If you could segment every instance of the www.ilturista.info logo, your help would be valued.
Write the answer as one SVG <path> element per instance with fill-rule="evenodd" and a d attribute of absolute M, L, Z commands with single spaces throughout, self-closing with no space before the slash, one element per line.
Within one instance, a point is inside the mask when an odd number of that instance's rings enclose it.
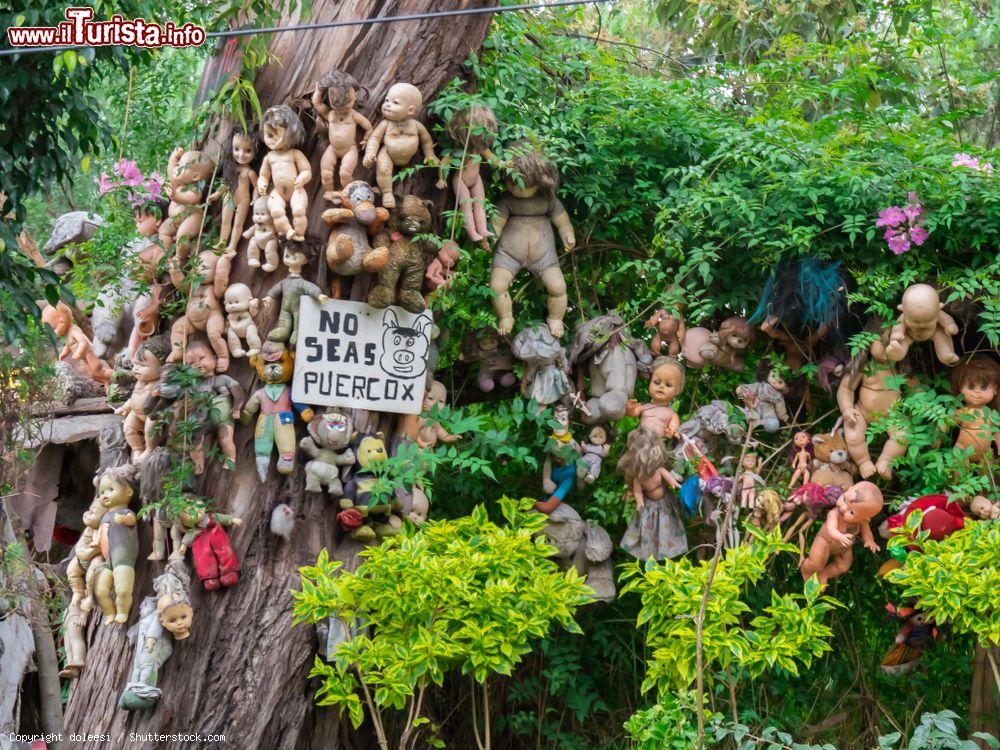
<path fill-rule="evenodd" d="M 207 37 L 204 28 L 189 22 L 179 25 L 169 21 L 162 24 L 141 19 L 127 19 L 119 15 L 113 15 L 109 21 L 93 21 L 94 9 L 87 7 L 70 7 L 65 10 L 65 20 L 54 26 L 21 26 L 8 28 L 7 35 L 10 46 L 17 47 L 75 46 L 99 46 L 176 47 L 201 46 Z"/>

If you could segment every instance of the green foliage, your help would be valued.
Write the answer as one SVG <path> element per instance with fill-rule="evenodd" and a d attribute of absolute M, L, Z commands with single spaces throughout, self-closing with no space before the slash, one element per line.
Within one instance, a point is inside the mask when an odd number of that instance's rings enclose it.
<path fill-rule="evenodd" d="M 922 715 L 920 724 L 906 745 L 899 744 L 902 738 L 898 731 L 879 739 L 878 750 L 887 750 L 891 748 L 898 748 L 908 750 L 975 750 L 984 746 L 970 739 L 964 740 L 960 738 L 956 721 L 959 717 L 954 712 L 945 710 L 936 714 L 926 713 Z M 1000 741 L 991 735 L 981 732 L 973 732 L 971 737 L 981 740 L 987 748 L 1000 748 Z"/>
<path fill-rule="evenodd" d="M 1000 644 L 1000 522 L 974 523 L 940 541 L 918 536 L 920 551 L 907 555 L 905 566 L 888 574 L 887 580 L 903 588 L 899 596 L 917 599 L 922 610 L 932 616 L 940 626 L 949 623 L 953 631 L 973 634 L 981 644 Z"/>
<path fill-rule="evenodd" d="M 698 739 L 697 726 L 693 720 L 697 698 L 692 691 L 683 689 L 676 692 L 667 693 L 655 704 L 649 708 L 638 711 L 623 726 L 634 742 L 636 750 L 687 750 L 697 745 Z M 706 710 L 706 720 L 714 720 L 722 717 Z"/>
<path fill-rule="evenodd" d="M 524 512 L 532 503 L 502 498 L 499 504 L 507 523 L 503 527 L 492 522 L 481 505 L 465 518 L 429 522 L 418 530 L 409 526 L 397 537 L 361 553 L 364 561 L 355 573 L 345 572 L 322 551 L 316 566 L 302 568 L 302 590 L 294 592 L 296 622 L 321 622 L 332 615 L 363 631 L 338 647 L 333 665 L 317 661 L 312 674 L 323 679 L 317 695 L 320 704 L 334 706 L 346 712 L 357 727 L 362 717 L 358 680 L 372 695 L 368 711 L 389 707 L 399 710 L 430 684 L 441 686 L 449 672 L 469 675 L 482 684 L 492 675 L 509 675 L 535 642 L 555 626 L 579 633 L 573 614 L 587 599 L 587 589 L 573 570 L 562 574 L 548 558 L 551 550 L 538 536 L 546 520 L 542 515 Z"/>
<path fill-rule="evenodd" d="M 674 688 L 687 688 L 696 680 L 697 619 L 706 585 L 711 585 L 702 631 L 704 662 L 716 669 L 745 668 L 754 678 L 773 668 L 797 674 L 801 665 L 810 666 L 815 658 L 830 650 L 831 628 L 823 622 L 825 614 L 839 604 L 833 598 L 822 595 L 820 586 L 814 580 L 805 582 L 803 594 L 772 592 L 770 604 L 746 623 L 750 608 L 741 597 L 743 586 L 756 585 L 766 573 L 768 561 L 780 552 L 796 552 L 796 547 L 782 543 L 777 530 L 768 535 L 748 527 L 753 539 L 749 544 L 727 550 L 712 574 L 710 560 L 695 562 L 685 558 L 654 563 L 633 562 L 625 569 L 622 593 L 638 592 L 644 604 L 636 623 L 647 628 L 647 641 L 651 654 L 643 690 L 656 689 L 661 696 Z"/>

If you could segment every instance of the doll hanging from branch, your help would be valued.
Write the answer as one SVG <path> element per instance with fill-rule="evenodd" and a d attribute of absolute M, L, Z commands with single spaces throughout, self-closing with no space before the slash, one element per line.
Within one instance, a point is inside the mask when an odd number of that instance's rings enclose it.
<path fill-rule="evenodd" d="M 489 230 L 485 208 L 485 190 L 481 173 L 482 162 L 496 163 L 496 156 L 491 150 L 497 136 L 498 126 L 494 113 L 490 108 L 480 105 L 474 105 L 466 109 L 454 112 L 447 122 L 447 131 L 453 142 L 462 146 L 462 158 L 446 157 L 441 162 L 437 187 L 443 190 L 446 186 L 445 173 L 449 163 L 458 162 L 458 170 L 452 178 L 452 186 L 462 213 L 464 229 L 473 242 L 484 244 L 493 235 Z"/>
<path fill-rule="evenodd" d="M 222 198 L 222 212 L 218 247 L 225 249 L 216 266 L 214 286 L 217 297 L 222 297 L 228 285 L 232 260 L 236 256 L 238 243 L 243 235 L 244 227 L 253 203 L 258 176 L 251 165 L 257 154 L 257 133 L 255 127 L 247 131 L 236 125 L 230 137 L 229 149 L 223 157 L 223 186 L 208 197 L 209 203 Z"/>

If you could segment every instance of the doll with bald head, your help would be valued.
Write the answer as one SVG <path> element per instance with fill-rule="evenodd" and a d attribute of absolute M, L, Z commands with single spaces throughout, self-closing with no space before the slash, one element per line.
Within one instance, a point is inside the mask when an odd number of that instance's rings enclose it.
<path fill-rule="evenodd" d="M 865 547 L 874 553 L 880 549 L 873 537 L 870 521 L 881 512 L 883 505 L 882 493 L 876 485 L 866 480 L 850 486 L 837 501 L 835 507 L 830 510 L 824 523 L 814 540 L 808 556 L 799 566 L 804 580 L 810 579 L 814 574 L 822 585 L 848 571 L 853 563 L 853 546 L 859 533 Z"/>

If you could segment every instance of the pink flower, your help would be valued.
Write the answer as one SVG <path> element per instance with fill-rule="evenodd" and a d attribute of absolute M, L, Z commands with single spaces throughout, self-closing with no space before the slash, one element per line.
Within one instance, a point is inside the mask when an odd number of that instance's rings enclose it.
<path fill-rule="evenodd" d="M 913 244 L 919 246 L 923 245 L 930 233 L 920 225 L 915 225 L 910 228 L 909 233 L 909 237 Z"/>
<path fill-rule="evenodd" d="M 112 180 L 106 173 L 102 172 L 100 176 L 96 181 L 99 188 L 99 195 L 102 196 L 109 192 L 117 187 L 117 183 Z"/>
<path fill-rule="evenodd" d="M 952 167 L 966 167 L 974 169 L 979 169 L 979 160 L 966 153 L 959 153 L 954 156 L 952 163 Z"/>
<path fill-rule="evenodd" d="M 875 227 L 897 227 L 906 221 L 906 214 L 897 206 L 890 206 L 880 211 Z"/>
<path fill-rule="evenodd" d="M 897 255 L 908 252 L 910 248 L 910 241 L 905 232 L 902 232 L 891 229 L 887 229 L 885 236 L 890 251 Z"/>
<path fill-rule="evenodd" d="M 912 202 L 906 205 L 903 209 L 904 214 L 911 226 L 919 221 L 922 213 L 922 207 L 920 203 Z"/>
<path fill-rule="evenodd" d="M 128 186 L 133 186 L 141 184 L 143 180 L 143 175 L 134 161 L 125 159 L 121 159 L 115 167 L 115 173 L 122 178 L 122 184 Z"/>
<path fill-rule="evenodd" d="M 146 180 L 144 184 L 145 191 L 150 199 L 158 198 L 162 193 L 162 187 L 164 183 L 162 176 L 156 172 L 152 172 Z"/>

